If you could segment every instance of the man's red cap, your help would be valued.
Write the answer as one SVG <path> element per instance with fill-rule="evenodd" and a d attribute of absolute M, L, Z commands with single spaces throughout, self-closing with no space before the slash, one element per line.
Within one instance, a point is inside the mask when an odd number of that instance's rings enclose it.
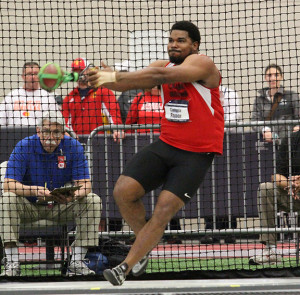
<path fill-rule="evenodd" d="M 88 62 L 86 58 L 76 58 L 72 63 L 71 65 L 72 69 L 72 71 L 76 71 L 80 70 L 81 71 L 85 69 L 90 63 Z"/>

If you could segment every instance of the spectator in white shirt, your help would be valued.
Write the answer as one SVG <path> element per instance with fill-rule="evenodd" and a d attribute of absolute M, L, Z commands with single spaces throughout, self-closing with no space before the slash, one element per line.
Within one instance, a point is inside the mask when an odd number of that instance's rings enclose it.
<path fill-rule="evenodd" d="M 38 63 L 34 62 L 26 62 L 23 67 L 22 76 L 24 83 L 23 87 L 14 90 L 8 94 L 0 104 L 0 122 L 1 126 L 36 126 L 37 120 L 42 117 L 42 112 L 50 111 L 59 109 L 55 99 L 54 95 L 40 88 L 38 76 L 40 68 Z"/>

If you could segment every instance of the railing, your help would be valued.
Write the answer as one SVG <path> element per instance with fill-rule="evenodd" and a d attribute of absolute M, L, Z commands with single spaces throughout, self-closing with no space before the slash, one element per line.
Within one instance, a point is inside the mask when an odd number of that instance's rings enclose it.
<path fill-rule="evenodd" d="M 242 234 L 261 233 L 265 231 L 288 232 L 299 232 L 300 227 L 270 229 L 249 227 L 247 219 L 251 217 L 257 217 L 256 191 L 260 182 L 270 181 L 271 175 L 276 173 L 276 151 L 278 147 L 277 143 L 267 143 L 261 140 L 259 133 L 248 131 L 253 126 L 263 126 L 267 123 L 262 121 L 252 122 L 233 122 L 224 124 L 229 130 L 225 133 L 224 142 L 224 153 L 222 157 L 216 157 L 210 170 L 204 182 L 200 187 L 195 197 L 177 214 L 176 218 L 183 218 L 187 219 L 194 218 L 198 221 L 196 230 L 166 231 L 166 234 L 176 233 L 190 235 L 202 235 L 208 232 L 200 229 L 200 219 L 205 216 L 213 216 L 214 229 L 210 232 L 220 235 L 233 234 Z M 113 185 L 121 173 L 127 161 L 143 146 L 154 141 L 159 136 L 151 132 L 146 135 L 136 133 L 128 135 L 118 143 L 113 142 L 111 134 L 98 134 L 99 131 L 138 129 L 158 129 L 160 125 L 117 125 L 111 126 L 107 125 L 98 127 L 89 135 L 80 136 L 80 141 L 86 145 L 86 153 L 92 178 L 94 191 L 102 197 L 104 205 L 103 216 L 108 222 L 110 218 L 122 219 L 112 197 Z M 6 128 L 0 127 L 1 162 L 7 160 L 16 143 L 24 137 L 35 133 L 35 128 L 28 127 L 16 128 Z M 159 194 L 159 189 L 152 192 L 144 199 L 149 217 L 155 205 L 155 196 Z M 223 230 L 216 230 L 216 216 L 227 216 L 229 229 Z M 275 121 L 267 122 L 268 126 L 285 124 L 292 132 L 292 126 L 300 123 L 294 119 L 284 121 Z M 232 220 L 235 216 L 244 218 L 244 222 L 240 229 L 232 229 Z M 127 235 L 124 231 L 110 232 L 106 227 L 106 235 Z M 290 146 L 290 135 L 288 141 Z M 291 163 L 291 152 L 289 160 Z"/>
<path fill-rule="evenodd" d="M 215 157 L 209 177 L 199 189 L 194 201 L 186 205 L 177 216 L 179 218 L 197 218 L 198 222 L 198 229 L 190 231 L 185 230 L 177 231 L 166 230 L 166 234 L 202 235 L 208 232 L 200 229 L 200 218 L 206 216 L 213 216 L 214 230 L 208 231 L 219 235 L 223 235 L 235 233 L 246 234 L 269 232 L 299 232 L 300 228 L 296 227 L 284 229 L 284 228 L 277 229 L 257 228 L 249 228 L 247 221 L 247 217 L 257 217 L 257 207 L 256 200 L 257 188 L 260 182 L 270 181 L 271 175 L 276 173 L 276 150 L 278 147 L 278 143 L 267 143 L 261 140 L 260 133 L 245 131 L 248 128 L 254 126 L 265 126 L 266 122 L 262 121 L 252 122 L 236 122 L 226 123 L 225 126 L 229 128 L 225 134 L 224 143 L 224 153 L 223 157 Z M 108 167 L 113 162 L 109 162 L 108 149 L 110 135 L 98 135 L 98 131 L 124 130 L 155 129 L 159 128 L 159 125 L 118 125 L 110 126 L 106 125 L 97 128 L 85 139 L 86 143 L 86 153 L 88 158 L 91 175 L 95 178 L 94 169 L 95 144 L 93 144 L 94 137 L 103 138 L 105 147 L 104 156 L 106 160 L 105 169 L 108 178 Z M 125 152 L 128 148 L 130 144 L 135 154 L 138 150 L 139 142 L 146 137 L 149 139 L 149 144 L 159 136 L 151 132 L 147 135 L 136 134 L 127 135 L 125 139 L 120 141 L 119 145 L 115 144 L 116 150 L 119 150 L 120 155 L 118 159 L 119 163 L 117 169 L 121 172 L 128 157 Z M 108 219 L 111 217 L 112 207 L 114 207 L 112 197 L 112 190 L 106 178 L 105 209 L 104 217 Z M 229 229 L 223 230 L 216 230 L 216 216 L 228 216 L 228 221 Z M 285 121 L 275 121 L 267 122 L 268 126 L 277 125 L 287 125 L 291 132 L 293 125 L 299 124 L 299 121 L 293 120 L 287 120 Z M 232 229 L 231 223 L 233 217 L 243 217 L 244 221 L 243 228 L 236 229 Z M 152 212 L 155 204 L 154 197 L 157 192 L 151 193 L 148 197 L 151 201 L 145 205 L 149 214 Z M 122 235 L 131 234 L 123 231 L 110 233 L 107 228 L 107 235 Z M 201 205 L 209 203 L 207 195 L 212 198 L 210 209 L 200 207 Z M 225 183 L 227 188 L 220 191 L 220 178 L 221 179 L 223 188 Z M 93 187 L 95 187 L 95 180 L 93 180 Z M 207 186 L 209 186 L 209 193 L 207 193 Z M 224 197 L 220 201 L 220 194 Z M 221 173 L 219 167 L 223 168 Z M 208 212 L 203 214 L 203 210 Z"/>

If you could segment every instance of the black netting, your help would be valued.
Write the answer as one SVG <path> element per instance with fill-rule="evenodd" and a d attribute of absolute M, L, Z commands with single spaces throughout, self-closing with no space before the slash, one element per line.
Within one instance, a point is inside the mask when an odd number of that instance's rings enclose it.
<path fill-rule="evenodd" d="M 97 216 L 86 217 L 82 225 L 89 234 L 85 246 L 96 246 L 90 240 L 93 231 L 99 230 L 99 240 L 111 254 L 102 253 L 100 277 L 103 269 L 122 260 L 135 239 L 133 232 L 122 218 L 112 195 L 114 186 L 125 166 L 135 153 L 158 138 L 163 108 L 160 88 L 130 90 L 125 92 L 110 90 L 104 87 L 93 89 L 86 82 L 86 77 L 82 72 L 94 66 L 101 67 L 101 61 L 116 71 L 132 72 L 144 68 L 156 60 L 168 59 L 167 48 L 170 28 L 175 21 L 188 20 L 198 26 L 201 36 L 199 52 L 212 58 L 222 75 L 222 97 L 225 116 L 225 132 L 222 156 L 217 156 L 196 194 L 170 222 L 160 243 L 151 252 L 147 273 L 151 277 L 158 273 L 175 278 L 177 273 L 208 277 L 229 276 L 251 276 L 270 268 L 269 275 L 276 276 L 276 271 L 290 271 L 296 276 L 299 263 L 298 217 L 299 201 L 291 195 L 284 195 L 293 187 L 289 182 L 285 189 L 276 194 L 273 203 L 258 203 L 268 192 L 259 184 L 269 182 L 267 191 L 273 191 L 276 185 L 272 182 L 271 175 L 279 174 L 288 177 L 298 174 L 298 133 L 290 133 L 297 130 L 300 112 L 299 87 L 299 38 L 297 34 L 300 27 L 300 1 L 197 0 L 165 1 L 124 0 L 114 1 L 39 1 L 1 0 L 0 13 L 0 98 L 0 162 L 10 161 L 9 183 L 4 181 L 6 164 L 1 164 L 2 188 L 23 196 L 36 196 L 43 187 L 50 191 L 67 184 L 89 189 L 90 182 L 78 182 L 90 174 L 93 193 L 102 198 L 101 222 Z M 52 197 L 31 199 L 30 206 L 46 211 L 38 217 L 26 213 L 29 209 L 22 203 L 12 206 L 13 198 L 4 198 L 2 193 L 1 240 L 19 242 L 17 253 L 5 249 L 2 272 L 9 255 L 20 262 L 22 274 L 29 277 L 60 277 L 66 273 L 74 245 L 78 231 L 79 213 L 72 206 L 65 215 L 62 206 L 55 205 L 60 201 Z M 67 131 L 64 148 L 59 147 L 54 153 L 42 149 L 39 140 L 48 137 L 59 139 L 63 130 L 57 125 L 45 124 L 38 119 L 48 111 L 57 112 L 62 111 Z M 151 217 L 161 186 L 143 197 L 147 220 Z M 38 75 L 40 68 L 49 63 L 59 65 L 50 71 L 55 77 L 43 76 L 44 88 L 57 88 L 51 92 L 40 89 Z M 277 248 L 265 253 L 265 247 L 260 241 L 260 235 L 268 241 L 277 241 Z M 280 85 L 275 94 L 269 89 L 273 74 Z M 10 224 L 21 225 L 19 237 L 12 236 Z M 61 85 L 56 81 L 60 78 L 58 66 L 65 75 Z M 86 170 L 81 169 L 85 159 L 78 160 L 84 153 L 87 160 Z M 48 223 L 32 222 L 44 218 L 55 220 Z M 67 176 L 59 171 L 66 169 L 72 168 Z M 126 134 L 119 142 L 117 131 Z M 268 208 L 269 215 L 261 214 L 263 208 Z M 28 193 L 27 186 L 39 186 Z M 98 204 L 89 204 L 91 213 Z M 279 148 L 285 137 L 285 148 Z M 78 140 L 81 145 L 71 140 L 69 136 Z M 16 145 L 21 140 L 16 151 L 11 155 Z M 15 181 L 23 183 L 18 189 Z M 52 212 L 55 206 L 59 212 Z"/>

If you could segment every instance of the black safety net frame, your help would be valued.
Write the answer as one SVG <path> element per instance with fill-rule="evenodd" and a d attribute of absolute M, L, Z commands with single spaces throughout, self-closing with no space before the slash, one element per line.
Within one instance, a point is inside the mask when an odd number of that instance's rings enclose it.
<path fill-rule="evenodd" d="M 300 4 L 297 0 L 291 1 L 226 0 L 192 1 L 146 1 L 142 0 L 128 1 L 40 1 L 2 0 L 0 10 L 0 95 L 1 101 L 0 112 L 0 152 L 1 162 L 8 161 L 15 146 L 21 139 L 35 134 L 41 114 L 52 109 L 62 109 L 71 136 L 79 140 L 84 148 L 91 176 L 93 192 L 101 197 L 103 206 L 99 226 L 99 250 L 109 260 L 116 248 L 121 248 L 120 260 L 134 241 L 134 235 L 121 217 L 112 195 L 114 185 L 126 164 L 135 153 L 159 136 L 159 125 L 163 110 L 159 89 L 145 90 L 141 89 L 124 97 L 124 93 L 94 90 L 88 103 L 84 105 L 88 92 L 79 92 L 77 100 L 68 94 L 77 86 L 76 82 L 63 83 L 55 92 L 31 97 L 22 91 L 24 83 L 24 64 L 32 61 L 38 63 L 40 67 L 50 62 L 58 64 L 64 72 L 72 73 L 71 63 L 77 58 L 85 58 L 92 65 L 100 67 L 102 62 L 118 71 L 132 71 L 141 69 L 157 59 L 168 59 L 167 48 L 169 31 L 174 21 L 189 20 L 199 27 L 201 40 L 199 52 L 211 57 L 221 72 L 225 119 L 225 131 L 223 156 L 216 156 L 213 164 L 197 193 L 187 205 L 172 219 L 159 245 L 152 250 L 145 278 L 155 278 L 165 272 L 166 277 L 174 277 L 178 274 L 187 273 L 193 277 L 211 277 L 244 275 L 248 276 L 271 275 L 279 272 L 297 274 L 299 262 L 298 255 L 298 214 L 295 206 L 284 211 L 275 204 L 274 213 L 277 243 L 276 255 L 281 259 L 273 263 L 266 262 L 261 265 L 248 264 L 252 256 L 261 256 L 264 248 L 258 236 L 266 231 L 259 217 L 260 209 L 257 199 L 258 184 L 271 181 L 271 175 L 277 173 L 277 154 L 281 142 L 286 135 L 288 144 L 292 148 L 292 138 L 290 134 L 299 119 L 299 50 Z M 22 272 L 27 277 L 62 277 L 70 260 L 70 248 L 76 234 L 76 224 L 64 221 L 64 226 L 53 223 L 49 226 L 26 227 L 20 231 L 18 254 Z M 276 122 L 266 122 L 266 117 L 254 117 L 254 110 L 260 90 L 268 86 L 264 69 L 271 64 L 277 64 L 282 70 L 282 85 L 285 90 L 292 91 L 292 101 L 282 99 L 281 106 L 288 115 L 275 119 L 289 119 L 288 123 Z M 261 130 L 266 126 L 273 128 L 283 125 L 286 131 L 269 142 L 263 140 Z M 148 219 L 150 218 L 159 193 L 161 188 L 143 197 Z M 113 140 L 113 134 L 115 129 L 124 130 L 126 136 L 120 143 Z M 288 160 L 290 166 L 293 156 L 289 152 Z M 94 133 L 94 127 L 105 125 Z M 40 261 L 45 262 L 46 267 L 40 267 Z M 102 266 L 109 267 L 107 260 Z M 2 226 L 1 236 L 6 227 Z M 40 100 L 47 96 L 46 102 Z"/>

